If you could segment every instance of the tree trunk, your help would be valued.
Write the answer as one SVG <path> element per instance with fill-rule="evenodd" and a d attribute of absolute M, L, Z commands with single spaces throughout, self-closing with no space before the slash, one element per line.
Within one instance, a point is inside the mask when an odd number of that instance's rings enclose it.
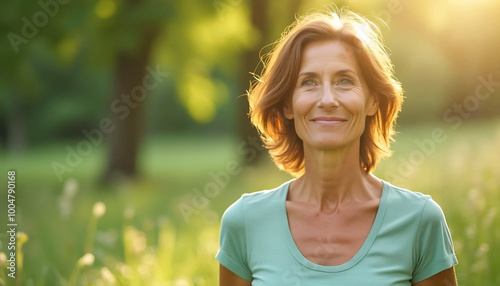
<path fill-rule="evenodd" d="M 142 143 L 144 119 L 144 111 L 147 100 L 137 101 L 131 95 L 132 90 L 136 87 L 143 87 L 143 81 L 146 75 L 146 70 L 151 52 L 152 45 L 156 37 L 157 33 L 155 29 L 151 29 L 145 32 L 137 49 L 132 52 L 119 52 L 117 56 L 115 86 L 114 97 L 113 102 L 120 101 L 120 107 L 123 112 L 115 113 L 113 121 L 115 128 L 111 134 L 109 152 L 108 166 L 104 176 L 104 182 L 109 182 L 123 177 L 130 178 L 135 178 L 138 172 L 137 165 L 140 144 Z M 150 95 L 146 92 L 146 99 Z"/>

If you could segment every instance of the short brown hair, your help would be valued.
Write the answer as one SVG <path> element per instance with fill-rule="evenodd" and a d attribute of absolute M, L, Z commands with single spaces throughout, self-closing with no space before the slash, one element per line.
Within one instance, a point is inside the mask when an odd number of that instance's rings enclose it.
<path fill-rule="evenodd" d="M 259 130 L 262 139 L 272 158 L 278 167 L 294 175 L 298 175 L 304 172 L 304 153 L 302 140 L 297 136 L 293 122 L 286 119 L 283 113 L 285 105 L 289 103 L 295 87 L 301 63 L 302 52 L 307 44 L 317 41 L 332 40 L 338 40 L 349 45 L 354 51 L 363 76 L 371 93 L 375 96 L 379 106 L 377 112 L 372 116 L 367 117 L 364 131 L 360 140 L 360 165 L 367 172 L 371 172 L 380 159 L 391 155 L 390 146 L 394 132 L 394 124 L 401 107 L 403 99 L 403 93 L 400 83 L 395 79 L 393 67 L 388 54 L 382 43 L 380 31 L 376 25 L 359 15 L 345 9 L 325 13 L 314 13 L 299 19 L 289 27 L 278 41 L 264 63 L 264 69 L 262 75 L 251 85 L 248 95 L 251 122 Z"/>

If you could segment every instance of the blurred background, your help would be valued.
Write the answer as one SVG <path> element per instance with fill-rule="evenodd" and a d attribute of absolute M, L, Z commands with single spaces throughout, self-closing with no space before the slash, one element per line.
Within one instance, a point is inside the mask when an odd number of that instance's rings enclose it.
<path fill-rule="evenodd" d="M 248 106 L 244 96 L 254 73 L 260 74 L 259 57 L 270 51 L 273 43 L 298 14 L 325 10 L 329 5 L 344 6 L 367 17 L 380 27 L 406 96 L 398 124 L 393 156 L 380 164 L 374 174 L 399 186 L 429 194 L 442 206 L 452 233 L 459 262 L 456 269 L 459 285 L 499 285 L 500 224 L 497 213 L 500 202 L 500 52 L 500 2 L 493 0 L 464 0 L 414 1 L 406 0 L 346 1 L 184 0 L 42 0 L 38 1 L 6 1 L 0 13 L 0 29 L 3 36 L 0 45 L 0 158 L 1 182 L 0 285 L 217 285 L 218 262 L 213 258 L 218 249 L 218 231 L 223 211 L 243 193 L 272 188 L 291 178 L 273 165 L 247 118 Z M 17 279 L 8 278 L 7 173 L 10 169 L 16 171 Z"/>

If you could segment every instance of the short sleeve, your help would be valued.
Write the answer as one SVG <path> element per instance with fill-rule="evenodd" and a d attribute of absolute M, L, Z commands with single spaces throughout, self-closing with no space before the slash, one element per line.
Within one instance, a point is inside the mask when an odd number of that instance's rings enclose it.
<path fill-rule="evenodd" d="M 243 198 L 241 198 L 230 206 L 223 215 L 221 224 L 220 235 L 220 248 L 216 256 L 217 260 L 225 267 L 243 279 L 250 281 L 252 280 L 252 274 L 248 266 L 247 259 L 247 242 L 245 222 L 243 200 Z"/>
<path fill-rule="evenodd" d="M 454 252 L 453 245 L 449 229 L 446 223 L 445 217 L 440 207 L 436 202 L 429 198 L 426 202 L 422 210 L 421 218 L 417 234 L 415 252 L 415 265 L 412 282 L 414 283 L 422 281 L 444 270 L 449 268 L 458 263 L 456 256 Z"/>

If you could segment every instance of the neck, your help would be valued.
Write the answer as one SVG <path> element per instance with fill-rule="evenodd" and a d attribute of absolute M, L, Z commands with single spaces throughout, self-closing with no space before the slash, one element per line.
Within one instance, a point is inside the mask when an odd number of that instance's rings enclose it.
<path fill-rule="evenodd" d="M 378 193 L 373 191 L 381 189 L 381 183 L 376 178 L 365 171 L 360 165 L 359 148 L 359 143 L 344 147 L 348 149 L 321 150 L 305 147 L 305 174 L 296 180 L 292 200 L 300 201 L 317 205 L 321 210 L 328 209 L 337 209 L 341 203 L 364 202 L 379 197 Z"/>

